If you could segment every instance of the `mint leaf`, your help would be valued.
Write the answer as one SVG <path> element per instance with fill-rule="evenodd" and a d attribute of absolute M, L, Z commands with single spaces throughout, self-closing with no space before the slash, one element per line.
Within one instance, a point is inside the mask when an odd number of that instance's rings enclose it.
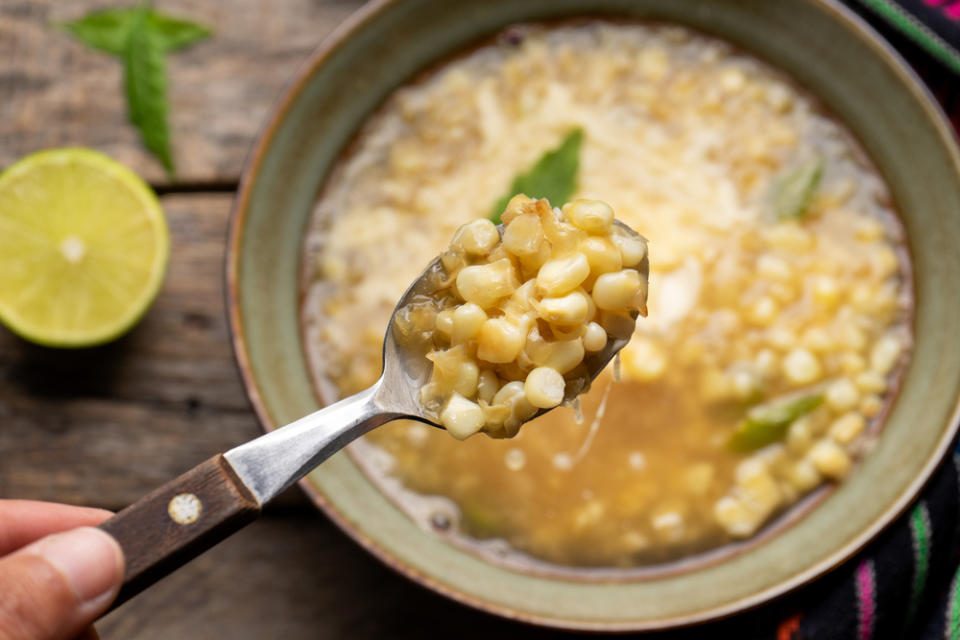
<path fill-rule="evenodd" d="M 160 39 L 150 27 L 147 11 L 140 11 L 132 23 L 123 54 L 125 87 L 130 121 L 139 129 L 145 146 L 157 156 L 171 177 L 175 171 L 170 151 L 167 117 L 166 80 L 164 53 Z"/>
<path fill-rule="evenodd" d="M 158 41 L 160 48 L 165 52 L 180 50 L 208 37 L 213 33 L 210 29 L 199 24 L 141 8 L 119 8 L 93 12 L 73 21 L 64 22 L 59 25 L 89 47 L 120 57 L 124 55 L 125 47 L 133 25 L 141 14 L 146 13 L 148 27 Z"/>
<path fill-rule="evenodd" d="M 813 196 L 820 182 L 824 166 L 823 159 L 818 157 L 778 177 L 774 184 L 773 197 L 773 206 L 776 217 L 780 220 L 800 220 L 806 215 Z"/>
<path fill-rule="evenodd" d="M 166 52 L 176 51 L 190 46 L 212 35 L 212 30 L 200 24 L 151 11 L 148 15 L 148 22 L 150 29 L 157 38 L 162 49 Z"/>
<path fill-rule="evenodd" d="M 89 47 L 119 56 L 123 53 L 134 16 L 139 10 L 131 9 L 109 9 L 88 14 L 77 20 L 61 23 L 59 25 Z"/>
<path fill-rule="evenodd" d="M 526 172 L 516 176 L 509 190 L 494 206 L 490 217 L 497 225 L 501 222 L 500 217 L 510 199 L 514 196 L 521 193 L 533 198 L 547 198 L 552 205 L 559 206 L 567 202 L 576 189 L 583 135 L 582 129 L 576 128 L 566 136 L 559 146 L 544 153 L 536 163 Z"/>
<path fill-rule="evenodd" d="M 745 452 L 757 449 L 782 439 L 786 434 L 788 427 L 796 420 L 821 404 L 823 400 L 822 394 L 812 394 L 799 397 L 794 396 L 787 399 L 780 399 L 754 407 L 747 412 L 747 417 L 737 426 L 728 443 L 733 451 Z"/>

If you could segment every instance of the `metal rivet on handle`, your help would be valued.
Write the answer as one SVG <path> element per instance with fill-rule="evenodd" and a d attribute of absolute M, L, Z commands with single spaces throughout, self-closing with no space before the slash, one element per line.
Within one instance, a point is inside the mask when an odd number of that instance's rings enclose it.
<path fill-rule="evenodd" d="M 168 504 L 168 513 L 171 519 L 175 522 L 182 525 L 190 524 L 198 520 L 202 512 L 203 505 L 200 499 L 195 495 L 191 493 L 182 493 L 173 497 Z"/>

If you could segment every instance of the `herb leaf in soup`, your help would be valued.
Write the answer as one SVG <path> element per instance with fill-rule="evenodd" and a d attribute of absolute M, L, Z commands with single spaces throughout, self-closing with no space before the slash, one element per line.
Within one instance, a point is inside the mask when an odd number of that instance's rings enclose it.
<path fill-rule="evenodd" d="M 818 187 L 823 173 L 824 163 L 822 157 L 817 157 L 790 171 L 783 174 L 776 179 L 773 192 L 773 207 L 778 220 L 800 220 L 807 214 L 812 198 Z"/>
<path fill-rule="evenodd" d="M 529 170 L 516 176 L 509 190 L 496 204 L 491 212 L 490 219 L 496 224 L 501 224 L 500 216 L 513 195 L 524 194 L 533 199 L 543 198 L 555 203 L 563 203 L 568 201 L 577 188 L 577 179 L 583 135 L 582 129 L 577 128 L 568 133 L 558 147 L 544 153 Z"/>
<path fill-rule="evenodd" d="M 823 394 L 812 394 L 799 397 L 792 397 L 786 400 L 780 399 L 751 408 L 746 417 L 737 427 L 729 441 L 729 447 L 735 451 L 745 452 L 755 450 L 780 440 L 785 436 L 788 428 L 794 421 L 813 410 L 823 402 Z"/>

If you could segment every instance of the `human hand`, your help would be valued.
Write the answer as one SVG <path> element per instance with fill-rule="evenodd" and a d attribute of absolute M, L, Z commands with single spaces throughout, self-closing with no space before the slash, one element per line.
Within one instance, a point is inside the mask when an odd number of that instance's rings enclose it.
<path fill-rule="evenodd" d="M 93 527 L 112 515 L 109 511 L 48 503 L 0 499 L 0 633 L 0 640 L 68 640 L 75 637 L 96 638 L 89 626 L 97 616 L 106 610 L 118 593 L 124 570 L 124 559 L 119 546 L 111 536 Z"/>

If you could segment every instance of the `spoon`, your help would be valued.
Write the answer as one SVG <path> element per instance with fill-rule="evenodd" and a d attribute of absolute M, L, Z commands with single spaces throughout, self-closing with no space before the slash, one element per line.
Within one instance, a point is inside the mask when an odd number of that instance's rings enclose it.
<path fill-rule="evenodd" d="M 384 340 L 382 376 L 367 389 L 205 461 L 126 508 L 99 526 L 119 542 L 126 560 L 124 583 L 113 605 L 114 608 L 259 517 L 262 506 L 356 438 L 385 423 L 399 419 L 412 419 L 442 428 L 419 403 L 419 389 L 429 380 L 433 365 L 422 354 L 403 349 L 394 338 L 394 315 L 417 296 L 432 293 L 429 275 L 443 269 L 439 258 L 433 260 L 402 296 L 393 313 Z M 630 326 L 609 338 L 605 348 L 584 358 L 591 381 L 627 343 L 634 327 Z M 648 278 L 649 264 L 646 256 L 638 268 L 644 281 Z M 576 387 L 569 392 L 572 397 L 584 390 Z M 636 235 L 633 230 L 616 220 L 616 224 Z"/>

